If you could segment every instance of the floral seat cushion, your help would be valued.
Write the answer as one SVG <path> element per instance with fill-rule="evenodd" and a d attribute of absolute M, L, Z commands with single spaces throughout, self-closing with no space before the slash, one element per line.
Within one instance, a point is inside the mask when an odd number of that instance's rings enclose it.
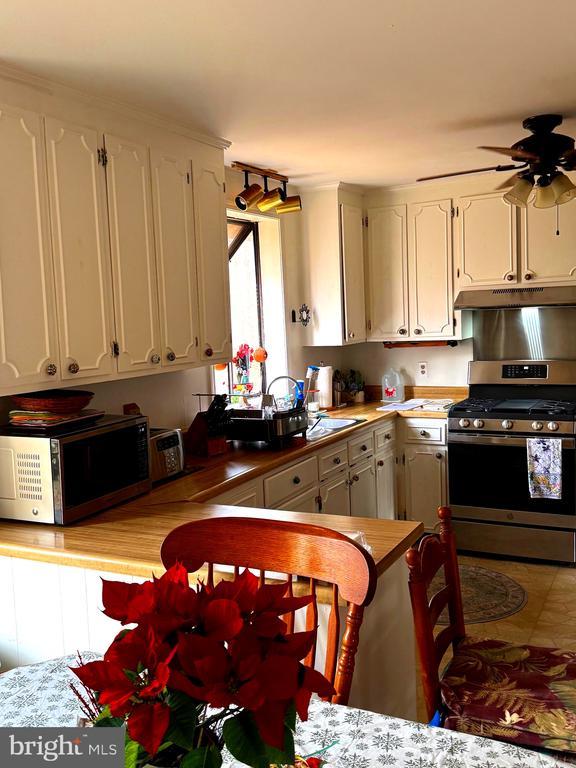
<path fill-rule="evenodd" d="M 496 640 L 478 640 L 466 637 L 459 646 L 445 673 L 441 684 L 443 700 L 446 712 L 444 727 L 452 730 L 511 742 L 521 745 L 576 753 L 576 653 L 553 648 L 518 645 Z"/>

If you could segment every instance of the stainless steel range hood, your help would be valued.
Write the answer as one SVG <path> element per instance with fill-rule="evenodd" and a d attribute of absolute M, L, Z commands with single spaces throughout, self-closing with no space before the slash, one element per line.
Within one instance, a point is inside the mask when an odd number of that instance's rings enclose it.
<path fill-rule="evenodd" d="M 463 291 L 458 294 L 454 306 L 455 310 L 480 309 L 516 309 L 526 307 L 551 307 L 576 306 L 576 286 L 556 287 L 535 287 L 505 288 Z"/>

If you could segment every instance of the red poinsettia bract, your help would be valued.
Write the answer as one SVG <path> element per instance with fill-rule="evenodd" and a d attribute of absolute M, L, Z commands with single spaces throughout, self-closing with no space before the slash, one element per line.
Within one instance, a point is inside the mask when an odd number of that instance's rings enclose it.
<path fill-rule="evenodd" d="M 153 757 L 170 732 L 172 691 L 186 694 L 200 715 L 206 704 L 221 711 L 221 718 L 233 717 L 243 710 L 251 712 L 263 742 L 283 750 L 287 712 L 293 704 L 301 719 L 306 719 L 311 695 L 330 696 L 335 690 L 321 674 L 301 664 L 314 643 L 315 632 L 288 633 L 282 616 L 307 605 L 313 598 L 286 596 L 286 583 L 259 586 L 258 579 L 247 569 L 232 581 L 222 581 L 213 588 L 201 583 L 197 591 L 190 587 L 186 569 L 177 563 L 158 579 L 140 584 L 104 581 L 103 592 L 104 613 L 125 625 L 136 624 L 135 628 L 122 630 L 100 661 L 90 662 L 73 670 L 86 687 L 96 692 L 100 706 L 108 706 L 112 716 L 126 719 L 129 736 Z"/>

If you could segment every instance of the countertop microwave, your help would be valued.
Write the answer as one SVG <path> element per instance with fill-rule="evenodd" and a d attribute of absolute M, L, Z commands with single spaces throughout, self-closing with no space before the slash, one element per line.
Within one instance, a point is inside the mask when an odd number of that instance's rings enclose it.
<path fill-rule="evenodd" d="M 23 429 L 8 426 L 0 428 L 0 518 L 22 521 L 66 525 L 106 508 L 149 491 L 151 487 L 149 453 L 149 431 L 147 417 L 105 415 L 89 426 L 52 433 L 23 433 Z"/>

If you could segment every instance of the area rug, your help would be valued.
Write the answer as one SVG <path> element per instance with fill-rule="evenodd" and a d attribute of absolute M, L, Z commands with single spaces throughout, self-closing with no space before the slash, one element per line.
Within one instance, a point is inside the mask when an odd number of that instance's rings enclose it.
<path fill-rule="evenodd" d="M 527 594 L 523 587 L 515 581 L 501 573 L 478 566 L 462 564 L 460 568 L 460 575 L 465 624 L 481 623 L 499 620 L 514 614 L 523 608 L 527 600 Z M 443 571 L 434 577 L 429 590 L 430 596 L 441 589 L 444 583 Z M 438 621 L 439 625 L 448 625 L 448 614 L 446 609 L 441 615 Z"/>

